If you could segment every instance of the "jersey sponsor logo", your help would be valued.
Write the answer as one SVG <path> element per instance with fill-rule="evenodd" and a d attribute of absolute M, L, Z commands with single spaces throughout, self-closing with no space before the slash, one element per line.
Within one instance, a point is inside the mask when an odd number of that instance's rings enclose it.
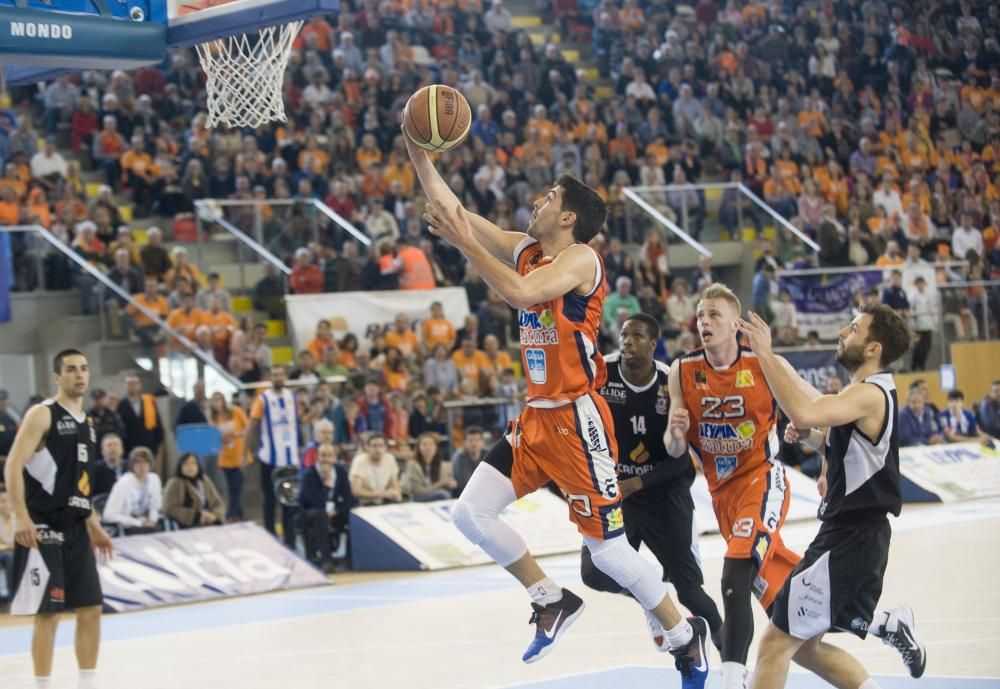
<path fill-rule="evenodd" d="M 745 421 L 734 428 L 733 424 L 703 422 L 699 422 L 699 430 L 700 446 L 702 450 L 715 455 L 724 454 L 734 455 L 750 449 L 755 428 L 755 424 L 749 421 Z"/>
<path fill-rule="evenodd" d="M 588 416 L 587 421 L 586 433 L 589 446 L 591 451 L 606 452 L 610 450 L 604 442 L 604 436 L 593 417 Z"/>
<path fill-rule="evenodd" d="M 522 345 L 536 346 L 541 345 L 553 345 L 559 343 L 558 332 L 555 327 L 555 318 L 550 309 L 543 309 L 541 313 L 537 315 L 534 311 L 526 310 L 520 310 L 519 315 L 520 341 Z"/>
<path fill-rule="evenodd" d="M 619 476 L 630 476 L 628 477 L 640 476 L 653 470 L 654 466 L 651 464 L 636 465 L 622 462 L 617 465 L 617 471 Z"/>
<path fill-rule="evenodd" d="M 50 545 L 63 544 L 65 538 L 63 532 L 47 528 L 37 528 L 37 535 L 39 543 L 45 545 Z"/>
<path fill-rule="evenodd" d="M 862 631 L 867 632 L 869 629 L 869 622 L 860 617 L 855 617 L 852 621 L 850 626 L 852 630 L 858 631 Z"/>
<path fill-rule="evenodd" d="M 625 404 L 627 401 L 627 393 L 623 385 L 610 382 L 600 389 L 600 393 L 609 404 Z"/>
<path fill-rule="evenodd" d="M 717 456 L 715 459 L 717 480 L 723 480 L 734 474 L 738 464 L 738 459 L 734 456 Z"/>
<path fill-rule="evenodd" d="M 666 415 L 669 408 L 669 398 L 665 396 L 661 395 L 657 397 L 655 408 L 656 413 L 660 415 Z"/>
<path fill-rule="evenodd" d="M 91 510 L 91 502 L 85 497 L 73 496 L 68 499 L 68 506 L 87 511 Z"/>
<path fill-rule="evenodd" d="M 771 539 L 769 535 L 765 533 L 759 533 L 752 550 L 752 555 L 758 566 L 760 567 L 767 555 L 771 543 Z"/>
<path fill-rule="evenodd" d="M 56 427 L 57 432 L 59 436 L 72 435 L 76 435 L 77 431 L 77 426 L 75 421 L 69 418 L 62 418 L 57 422 Z"/>
<path fill-rule="evenodd" d="M 759 575 L 756 575 L 752 587 L 752 591 L 755 597 L 759 600 L 763 597 L 770 583 L 763 577 Z"/>
<path fill-rule="evenodd" d="M 607 532 L 617 531 L 624 527 L 624 523 L 622 511 L 620 507 L 615 507 L 606 514 L 605 517 Z"/>
<path fill-rule="evenodd" d="M 707 388 L 708 386 L 707 373 L 702 370 L 695 370 L 694 373 L 694 380 L 697 387 L 702 388 Z"/>
<path fill-rule="evenodd" d="M 91 489 L 89 480 L 89 476 L 87 472 L 83 472 L 80 477 L 78 481 L 77 488 L 81 495 L 85 496 L 89 496 Z"/>
<path fill-rule="evenodd" d="M 650 454 L 644 443 L 641 441 L 630 451 L 629 456 L 630 460 L 636 464 L 643 464 L 650 459 Z"/>
<path fill-rule="evenodd" d="M 63 588 L 54 586 L 50 589 L 49 596 L 51 602 L 56 603 L 64 603 L 65 599 L 65 592 Z"/>
<path fill-rule="evenodd" d="M 538 349 L 524 349 L 524 356 L 528 371 L 529 378 L 533 384 L 543 384 L 547 381 L 546 358 L 546 354 L 544 350 Z"/>
<path fill-rule="evenodd" d="M 752 371 L 748 370 L 741 370 L 737 372 L 735 388 L 745 388 L 754 387 L 754 380 Z"/>

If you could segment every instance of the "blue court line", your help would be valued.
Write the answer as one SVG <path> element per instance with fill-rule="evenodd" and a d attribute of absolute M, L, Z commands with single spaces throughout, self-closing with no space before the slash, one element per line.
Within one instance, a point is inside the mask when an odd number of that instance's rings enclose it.
<path fill-rule="evenodd" d="M 662 668 L 630 666 L 522 684 L 511 685 L 506 689 L 605 689 L 616 686 L 627 687 L 631 689 L 660 689 L 680 686 L 680 676 L 675 670 Z M 881 689 L 1000 689 L 1000 679 L 951 677 L 924 677 L 918 680 L 909 677 L 880 675 L 873 677 Z M 830 689 L 830 685 L 811 673 L 791 672 L 786 686 L 790 689 Z M 716 670 L 709 678 L 708 685 L 721 686 L 721 678 Z"/>

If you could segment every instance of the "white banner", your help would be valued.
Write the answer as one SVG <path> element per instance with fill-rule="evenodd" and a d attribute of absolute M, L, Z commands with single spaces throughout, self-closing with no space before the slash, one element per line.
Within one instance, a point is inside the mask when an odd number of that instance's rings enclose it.
<path fill-rule="evenodd" d="M 1000 452 L 975 442 L 966 442 L 944 445 L 922 446 L 900 448 L 900 469 L 905 477 L 922 488 L 936 495 L 944 502 L 948 502 L 1000 495 Z"/>
<path fill-rule="evenodd" d="M 432 570 L 486 564 L 492 561 L 482 550 L 463 536 L 451 522 L 451 510 L 456 500 L 447 500 L 427 503 L 405 503 L 389 506 L 362 507 L 352 510 L 352 519 L 362 519 L 395 543 L 421 564 L 422 568 Z M 574 523 L 570 520 L 567 503 L 546 490 L 540 490 L 521 499 L 509 506 L 502 514 L 503 520 L 525 539 L 530 553 L 539 556 L 578 551 L 581 546 L 581 538 Z"/>
<path fill-rule="evenodd" d="M 457 330 L 463 327 L 465 317 L 470 312 L 466 290 L 458 286 L 428 290 L 362 291 L 285 296 L 287 312 L 297 350 L 303 349 L 314 336 L 317 323 L 324 318 L 330 321 L 335 335 L 338 339 L 348 332 L 354 333 L 362 347 L 369 347 L 372 336 L 392 325 L 397 314 L 404 313 L 414 322 L 415 329 L 419 329 L 418 323 L 429 316 L 431 302 L 438 301 L 442 303 L 444 315 Z"/>

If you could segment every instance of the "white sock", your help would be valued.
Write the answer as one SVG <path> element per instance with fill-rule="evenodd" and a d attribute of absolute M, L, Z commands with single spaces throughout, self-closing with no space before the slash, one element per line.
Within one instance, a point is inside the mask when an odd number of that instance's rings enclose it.
<path fill-rule="evenodd" d="M 51 677 L 47 676 L 45 677 L 41 677 L 35 676 L 35 685 L 36 689 L 48 689 L 51 685 Z"/>
<path fill-rule="evenodd" d="M 859 689 L 880 689 L 880 686 L 872 678 L 868 678 L 862 685 L 860 685 Z"/>
<path fill-rule="evenodd" d="M 868 633 L 874 636 L 881 638 L 884 634 L 885 626 L 888 622 L 890 615 L 890 613 L 886 611 L 877 611 L 869 627 Z"/>
<path fill-rule="evenodd" d="M 527 591 L 533 602 L 543 606 L 549 605 L 557 602 L 561 600 L 563 595 L 562 590 L 551 578 L 546 577 L 533 585 L 528 587 Z"/>
<path fill-rule="evenodd" d="M 745 689 L 747 685 L 746 681 L 748 672 L 746 666 L 734 661 L 726 661 L 721 664 L 723 683 L 723 689 Z"/>
<path fill-rule="evenodd" d="M 78 689 L 96 689 L 97 686 L 96 681 L 96 669 L 80 669 L 78 679 Z"/>
<path fill-rule="evenodd" d="M 674 649 L 684 647 L 690 642 L 693 637 L 693 628 L 685 618 L 678 625 L 671 629 L 665 630 L 669 648 Z"/>

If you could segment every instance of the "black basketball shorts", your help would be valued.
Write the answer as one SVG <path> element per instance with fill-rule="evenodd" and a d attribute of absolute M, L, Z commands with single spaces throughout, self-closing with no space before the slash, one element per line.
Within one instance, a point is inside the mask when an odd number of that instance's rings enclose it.
<path fill-rule="evenodd" d="M 892 529 L 886 516 L 875 516 L 870 521 L 824 522 L 798 565 L 786 581 L 775 601 L 771 619 L 777 627 L 796 638 L 806 640 L 828 631 L 846 631 L 865 639 L 882 591 L 883 577 L 887 563 Z"/>
<path fill-rule="evenodd" d="M 33 615 L 41 613 L 57 613 L 67 609 L 102 605 L 103 600 L 95 555 L 83 520 L 75 520 L 57 527 L 34 515 L 34 519 L 39 535 L 39 548 L 29 548 L 16 544 L 14 556 L 14 575 L 15 589 L 12 593 L 11 615 Z"/>

